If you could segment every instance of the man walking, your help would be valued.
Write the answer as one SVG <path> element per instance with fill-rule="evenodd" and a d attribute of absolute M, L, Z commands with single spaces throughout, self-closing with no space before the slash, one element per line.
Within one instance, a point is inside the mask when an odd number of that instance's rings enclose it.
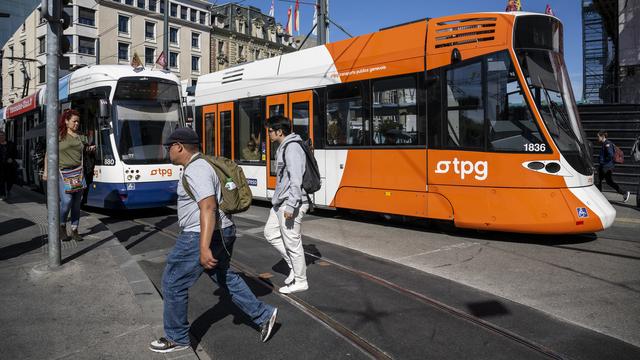
<path fill-rule="evenodd" d="M 186 192 L 181 181 L 178 182 L 177 195 L 178 195 L 177 208 L 180 231 L 174 247 L 168 256 L 162 280 L 162 285 L 164 300 L 164 311 L 163 315 L 165 336 L 151 343 L 150 350 L 163 353 L 187 349 L 190 345 L 188 320 L 187 315 L 189 289 L 204 272 L 223 289 L 228 292 L 233 303 L 246 314 L 260 330 L 260 337 L 263 342 L 268 340 L 277 316 L 277 309 L 257 299 L 240 276 L 229 269 L 234 242 L 236 238 L 236 229 L 231 217 L 218 209 L 218 204 L 225 200 L 221 196 L 220 181 L 211 165 L 204 159 L 199 151 L 199 138 L 193 130 L 186 128 L 179 128 L 172 133 L 165 143 L 171 162 L 185 167 L 183 173 L 192 194 L 193 198 Z"/>
<path fill-rule="evenodd" d="M 305 257 L 301 239 L 301 221 L 309 207 L 306 193 L 302 187 L 302 181 L 306 163 L 306 156 L 300 144 L 295 142 L 302 141 L 299 135 L 291 132 L 291 122 L 285 117 L 278 115 L 267 119 L 266 126 L 268 130 L 270 141 L 280 144 L 276 154 L 277 168 L 277 179 L 275 191 L 272 200 L 272 206 L 264 231 L 264 235 L 268 242 L 276 248 L 289 266 L 289 273 L 284 286 L 279 289 L 280 292 L 286 294 L 308 290 Z"/>
<path fill-rule="evenodd" d="M 618 184 L 614 181 L 612 171 L 615 166 L 614 158 L 615 150 L 615 146 L 612 141 L 608 139 L 608 133 L 604 130 L 600 130 L 597 135 L 598 141 L 602 144 L 599 155 L 598 179 L 596 185 L 596 187 L 602 192 L 602 181 L 605 180 L 607 184 L 615 190 L 615 191 L 623 196 L 623 202 L 626 203 L 630 196 L 630 191 L 626 192 L 622 191 Z"/>

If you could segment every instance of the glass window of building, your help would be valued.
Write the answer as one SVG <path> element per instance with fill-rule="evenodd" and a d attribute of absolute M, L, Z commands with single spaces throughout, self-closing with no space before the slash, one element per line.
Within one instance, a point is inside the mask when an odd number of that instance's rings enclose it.
<path fill-rule="evenodd" d="M 152 65 L 154 64 L 155 56 L 155 48 L 145 47 L 145 61 L 144 59 L 145 64 Z"/>
<path fill-rule="evenodd" d="M 38 75 L 39 83 L 41 84 L 46 82 L 46 66 L 43 65 L 38 67 Z"/>
<path fill-rule="evenodd" d="M 85 37 L 80 36 L 79 39 L 78 52 L 82 54 L 93 55 L 95 55 L 95 39 L 91 38 Z"/>
<path fill-rule="evenodd" d="M 173 3 L 171 3 L 170 6 L 170 16 L 175 17 L 177 17 L 177 13 L 178 5 Z"/>
<path fill-rule="evenodd" d="M 150 40 L 155 40 L 155 32 L 156 24 L 152 22 L 146 21 L 145 22 L 145 39 Z"/>
<path fill-rule="evenodd" d="M 161 0 L 159 3 L 159 12 L 162 14 L 164 14 L 165 10 L 165 4 L 164 0 Z"/>
<path fill-rule="evenodd" d="M 145 9 L 145 0 L 137 0 L 137 7 L 141 9 Z"/>
<path fill-rule="evenodd" d="M 94 10 L 82 7 L 78 7 L 79 14 L 78 17 L 78 23 L 84 25 L 95 26 L 95 12 Z"/>
<path fill-rule="evenodd" d="M 39 48 L 39 54 L 42 54 L 46 52 L 46 37 L 44 36 L 38 38 Z"/>
<path fill-rule="evenodd" d="M 157 0 L 149 0 L 148 3 L 148 10 L 154 12 L 157 10 Z"/>
<path fill-rule="evenodd" d="M 71 20 L 69 27 L 73 27 L 74 20 L 75 18 L 73 12 L 73 5 L 68 5 L 70 6 L 64 6 L 64 7 L 63 11 L 68 15 Z"/>
<path fill-rule="evenodd" d="M 23 41 L 19 44 L 21 44 L 22 53 L 22 57 L 25 58 L 26 56 L 26 43 L 27 42 Z"/>
<path fill-rule="evenodd" d="M 169 32 L 169 42 L 173 44 L 178 44 L 178 37 L 179 39 L 178 32 L 178 28 L 176 28 L 170 27 Z"/>
<path fill-rule="evenodd" d="M 200 12 L 199 20 L 200 24 L 205 24 L 206 20 L 206 13 L 204 12 Z"/>
<path fill-rule="evenodd" d="M 197 23 L 197 10 L 193 9 L 191 9 L 190 12 L 190 21 L 195 23 L 196 21 Z"/>
<path fill-rule="evenodd" d="M 196 49 L 200 49 L 200 34 L 198 33 L 192 32 L 192 48 Z"/>
<path fill-rule="evenodd" d="M 129 60 L 129 44 L 120 42 L 118 44 L 118 60 L 122 60 L 127 61 Z"/>
<path fill-rule="evenodd" d="M 12 46 L 7 47 L 9 48 L 9 52 L 10 56 L 9 63 L 11 64 L 13 63 L 14 51 L 14 47 Z"/>
<path fill-rule="evenodd" d="M 192 56 L 191 59 L 192 72 L 199 72 L 200 70 L 200 57 L 198 56 Z"/>
<path fill-rule="evenodd" d="M 133 5 L 133 0 L 125 0 L 125 4 L 128 5 Z"/>
<path fill-rule="evenodd" d="M 13 73 L 9 73 L 9 81 L 10 89 L 13 89 L 15 86 L 14 78 L 14 74 Z"/>
<path fill-rule="evenodd" d="M 129 23 L 130 19 L 128 16 L 120 15 L 119 14 L 118 21 L 118 29 L 119 33 L 124 34 L 129 34 Z"/>
<path fill-rule="evenodd" d="M 172 68 L 177 69 L 179 66 L 178 60 L 178 56 L 179 54 L 175 52 L 170 52 L 169 55 L 169 66 Z"/>
<path fill-rule="evenodd" d="M 180 18 L 184 20 L 187 20 L 188 16 L 188 11 L 189 9 L 183 5 L 182 5 L 180 9 Z"/>

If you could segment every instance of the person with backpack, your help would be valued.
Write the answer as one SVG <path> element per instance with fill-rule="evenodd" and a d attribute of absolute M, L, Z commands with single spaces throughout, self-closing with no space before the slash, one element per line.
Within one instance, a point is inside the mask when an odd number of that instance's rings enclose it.
<path fill-rule="evenodd" d="M 279 292 L 285 294 L 308 290 L 305 256 L 301 236 L 301 222 L 303 217 L 309 209 L 309 202 L 307 194 L 302 185 L 307 160 L 301 137 L 291 131 L 291 121 L 280 114 L 267 119 L 266 124 L 270 141 L 280 144 L 276 154 L 277 173 L 276 187 L 271 201 L 273 205 L 264 228 L 264 235 L 266 239 L 281 255 L 289 267 L 289 273 L 284 282 L 286 286 L 280 287 Z"/>
<path fill-rule="evenodd" d="M 618 159 L 618 162 L 622 162 L 620 151 L 608 138 L 608 133 L 604 130 L 600 130 L 597 135 L 598 137 L 598 141 L 602 144 L 599 155 L 598 181 L 596 185 L 599 190 L 602 191 L 602 181 L 605 180 L 607 184 L 620 194 L 623 195 L 623 202 L 627 202 L 630 196 L 630 192 L 623 192 L 617 183 L 612 179 L 612 171 L 616 164 L 615 160 Z"/>
<path fill-rule="evenodd" d="M 260 338 L 263 343 L 268 340 L 276 320 L 277 308 L 258 300 L 242 278 L 229 268 L 236 235 L 236 228 L 230 214 L 223 212 L 225 200 L 223 196 L 222 186 L 232 189 L 233 178 L 225 179 L 226 183 L 222 185 L 216 169 L 210 163 L 199 151 L 200 142 L 197 134 L 189 128 L 178 128 L 170 134 L 165 144 L 171 163 L 185 167 L 177 189 L 177 209 L 180 231 L 174 247 L 168 255 L 167 262 L 162 279 L 163 300 L 164 304 L 163 319 L 165 336 L 153 341 L 148 348 L 155 352 L 164 353 L 187 349 L 190 347 L 189 326 L 187 314 L 189 289 L 204 272 L 224 290 L 228 293 L 232 302 L 243 311 L 260 331 Z"/>

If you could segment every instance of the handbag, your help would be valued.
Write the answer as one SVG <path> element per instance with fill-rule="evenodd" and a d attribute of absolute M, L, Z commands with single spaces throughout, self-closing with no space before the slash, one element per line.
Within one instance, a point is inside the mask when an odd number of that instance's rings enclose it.
<path fill-rule="evenodd" d="M 60 173 L 62 177 L 64 184 L 64 189 L 65 193 L 73 193 L 77 192 L 82 191 L 86 188 L 86 181 L 84 175 L 83 169 L 83 165 L 74 168 L 66 169 L 60 169 Z"/>

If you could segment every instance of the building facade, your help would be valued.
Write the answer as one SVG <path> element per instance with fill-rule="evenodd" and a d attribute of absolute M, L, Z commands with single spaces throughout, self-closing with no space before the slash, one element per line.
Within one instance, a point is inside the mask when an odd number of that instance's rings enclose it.
<path fill-rule="evenodd" d="M 637 85 L 640 80 L 640 1 L 616 0 L 582 0 L 583 35 L 583 99 L 585 103 L 603 104 L 640 104 L 640 95 Z"/>
<path fill-rule="evenodd" d="M 70 27 L 63 32 L 70 44 L 70 50 L 64 54 L 69 58 L 70 69 L 93 64 L 130 64 L 136 52 L 145 67 L 152 67 L 163 49 L 164 23 L 164 1 L 158 0 L 75 0 L 63 9 L 72 20 Z M 210 38 L 211 22 L 210 3 L 199 0 L 176 0 L 169 3 L 169 53 L 165 55 L 169 69 L 181 78 L 184 83 L 189 84 L 194 83 L 198 76 L 210 72 Z M 46 82 L 46 42 L 47 24 L 36 9 L 26 20 L 23 26 L 14 33 L 2 48 L 4 55 L 2 65 L 2 106 L 6 106 L 34 92 Z M 6 58 L 23 58 L 22 60 Z M 61 71 L 61 77 L 66 72 Z"/>
<path fill-rule="evenodd" d="M 290 52 L 295 51 L 293 38 L 284 32 L 282 25 L 275 22 L 275 18 L 261 13 L 260 9 L 250 6 L 246 6 L 230 3 L 212 7 L 211 13 L 212 17 L 211 32 L 211 72 L 219 71 L 243 63 L 271 57 Z"/>

